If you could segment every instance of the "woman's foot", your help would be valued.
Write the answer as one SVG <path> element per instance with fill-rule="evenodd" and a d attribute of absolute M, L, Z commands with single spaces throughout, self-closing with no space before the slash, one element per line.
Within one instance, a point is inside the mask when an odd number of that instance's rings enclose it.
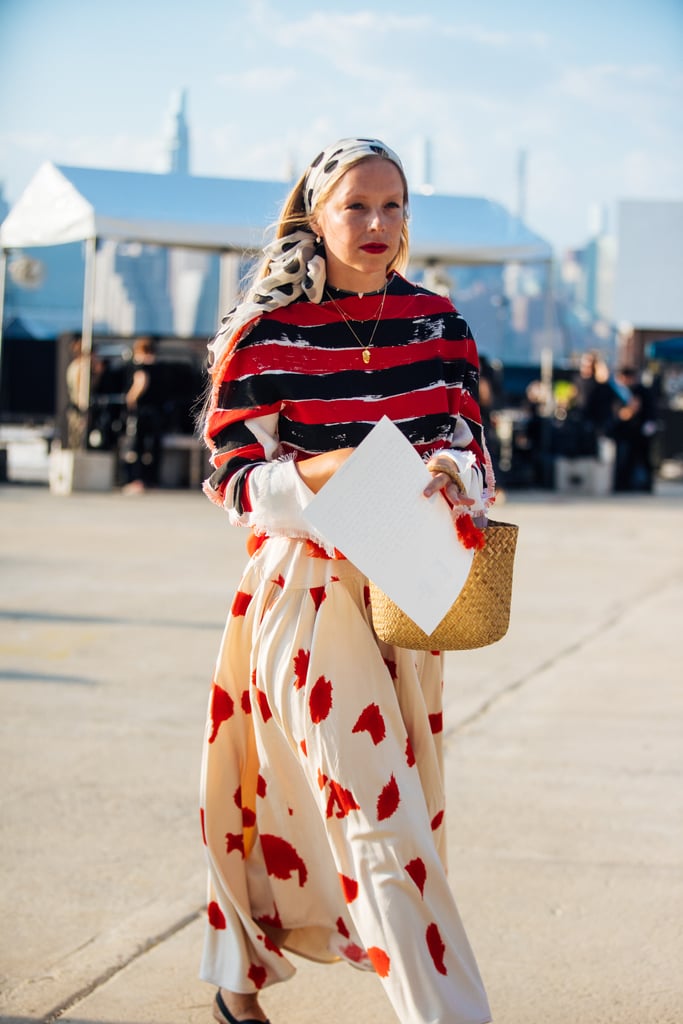
<path fill-rule="evenodd" d="M 218 989 L 213 1006 L 213 1015 L 218 1024 L 268 1024 L 265 1014 L 259 1005 L 257 995 L 253 994 L 234 993 L 224 989 Z"/>

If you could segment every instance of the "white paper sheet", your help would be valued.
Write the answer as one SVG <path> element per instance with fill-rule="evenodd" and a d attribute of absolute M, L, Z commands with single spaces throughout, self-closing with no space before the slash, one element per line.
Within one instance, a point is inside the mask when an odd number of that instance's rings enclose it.
<path fill-rule="evenodd" d="M 432 477 L 419 455 L 393 422 L 385 416 L 305 508 L 305 517 L 325 540 L 337 548 L 380 588 L 428 634 L 433 631 L 457 597 L 467 578 L 474 553 L 459 543 L 447 503 L 439 493 L 426 499 L 422 492 Z"/>

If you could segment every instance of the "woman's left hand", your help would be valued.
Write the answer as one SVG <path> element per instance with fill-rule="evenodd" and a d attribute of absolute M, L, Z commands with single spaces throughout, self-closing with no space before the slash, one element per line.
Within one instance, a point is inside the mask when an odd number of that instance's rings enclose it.
<path fill-rule="evenodd" d="M 453 505 L 460 505 L 471 506 L 475 504 L 475 500 L 468 497 L 462 481 L 458 473 L 457 468 L 453 460 L 446 456 L 441 456 L 437 454 L 430 459 L 426 465 L 428 470 L 432 473 L 432 479 L 423 492 L 424 496 L 428 497 L 441 490 Z"/>

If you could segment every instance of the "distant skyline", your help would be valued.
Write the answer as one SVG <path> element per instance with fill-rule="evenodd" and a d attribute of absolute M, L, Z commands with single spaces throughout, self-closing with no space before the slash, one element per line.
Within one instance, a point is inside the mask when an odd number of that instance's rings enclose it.
<path fill-rule="evenodd" d="M 611 230 L 619 198 L 683 199 L 683 4 L 678 0 L 601 0 L 582 0 L 554 9 L 539 0 L 510 4 L 500 0 L 482 0 L 477 7 L 454 0 L 391 0 L 299 1 L 291 7 L 275 0 L 167 0 L 162 6 L 147 0 L 58 0 L 0 0 L 0 177 L 6 201 L 13 204 L 43 162 L 149 171 L 166 170 L 168 119 L 173 96 L 186 89 L 191 173 L 206 176 L 284 179 L 301 170 L 326 143 L 344 135 L 378 135 L 401 154 L 413 189 L 421 185 L 427 145 L 431 156 L 431 184 L 441 193 L 483 195 L 517 211 L 520 156 L 526 165 L 525 222 L 559 249 L 584 245 L 603 210 Z"/>

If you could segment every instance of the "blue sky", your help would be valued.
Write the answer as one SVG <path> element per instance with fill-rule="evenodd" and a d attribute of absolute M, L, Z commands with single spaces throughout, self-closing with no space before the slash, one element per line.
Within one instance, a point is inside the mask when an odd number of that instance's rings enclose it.
<path fill-rule="evenodd" d="M 569 3 L 441 0 L 343 0 L 192 0 L 0 0 L 0 176 L 6 200 L 14 202 L 44 159 L 59 163 L 154 171 L 164 170 L 166 117 L 173 93 L 186 88 L 191 137 L 191 167 L 193 174 L 286 179 L 291 169 L 300 170 L 328 142 L 345 135 L 379 135 L 403 157 L 412 185 L 419 184 L 425 138 L 431 142 L 433 183 L 439 192 L 483 195 L 516 208 L 519 151 L 527 153 L 526 220 L 558 248 L 585 243 L 595 206 L 604 206 L 612 223 L 618 198 L 683 198 L 683 3 L 679 0 L 575 0 Z"/>

